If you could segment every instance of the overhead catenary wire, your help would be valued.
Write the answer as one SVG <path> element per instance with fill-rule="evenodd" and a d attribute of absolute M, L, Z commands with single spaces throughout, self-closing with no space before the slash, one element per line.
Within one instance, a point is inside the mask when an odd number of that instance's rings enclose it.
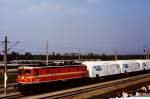
<path fill-rule="evenodd" d="M 90 53 L 101 54 L 112 55 L 116 54 L 114 52 L 114 48 L 93 48 L 95 47 L 91 48 L 78 47 L 62 46 L 57 46 L 56 48 L 50 45 L 51 46 L 49 50 L 48 48 L 49 54 L 52 54 L 53 52 L 62 54 L 67 53 L 78 53 L 79 48 L 80 50 L 80 54 L 86 54 Z M 43 54 L 43 56 L 45 52 L 44 48 L 45 50 L 45 44 L 43 43 L 33 42 L 35 43 L 31 42 L 22 42 L 24 43 L 20 45 L 20 43 L 18 49 L 25 49 L 21 52 L 29 52 L 33 54 L 35 54 L 36 51 L 36 54 Z M 116 46 L 117 52 L 118 55 L 133 54 L 143 54 L 143 52 L 142 48 L 117 48 Z M 9 49 L 11 49 L 10 47 Z"/>

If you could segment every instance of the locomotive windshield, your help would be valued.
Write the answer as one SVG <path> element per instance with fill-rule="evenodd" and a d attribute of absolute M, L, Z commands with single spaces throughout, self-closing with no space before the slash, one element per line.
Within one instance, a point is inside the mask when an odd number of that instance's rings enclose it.
<path fill-rule="evenodd" d="M 31 74 L 31 70 L 19 69 L 18 71 L 18 75 L 22 75 L 22 74 L 26 75 L 30 75 Z"/>
<path fill-rule="evenodd" d="M 31 70 L 26 70 L 24 71 L 25 75 L 30 75 L 31 74 Z"/>

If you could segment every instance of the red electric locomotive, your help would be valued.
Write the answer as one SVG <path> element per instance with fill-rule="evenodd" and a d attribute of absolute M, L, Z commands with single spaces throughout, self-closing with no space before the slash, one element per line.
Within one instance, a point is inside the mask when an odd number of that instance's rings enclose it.
<path fill-rule="evenodd" d="M 41 66 L 43 67 L 39 66 L 20 66 L 18 70 L 18 74 L 17 83 L 18 83 L 17 88 L 18 89 L 24 90 L 24 88 L 28 88 L 29 90 L 29 86 L 33 86 L 40 83 L 40 85 L 43 84 L 50 82 L 63 81 L 71 79 L 81 78 L 88 77 L 88 73 L 87 69 L 85 65 L 79 64 L 81 65 L 74 65 L 58 66 Z"/>

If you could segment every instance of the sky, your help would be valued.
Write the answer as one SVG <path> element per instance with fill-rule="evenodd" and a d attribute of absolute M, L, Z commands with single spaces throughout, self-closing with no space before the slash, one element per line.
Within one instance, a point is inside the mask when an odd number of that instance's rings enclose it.
<path fill-rule="evenodd" d="M 103 52 L 107 51 L 112 53 L 112 50 L 117 49 L 122 53 L 138 53 L 145 47 L 150 48 L 150 0 L 0 0 L 0 41 L 4 41 L 4 36 L 6 35 L 8 36 L 8 40 L 13 42 L 17 41 L 22 42 L 16 46 L 16 49 L 23 49 L 26 51 L 31 51 L 35 53 L 44 51 L 46 41 L 50 42 L 49 43 L 49 49 L 52 53 L 52 51 L 65 51 L 63 52 L 76 51 L 79 49 L 93 52 L 96 51 Z"/>

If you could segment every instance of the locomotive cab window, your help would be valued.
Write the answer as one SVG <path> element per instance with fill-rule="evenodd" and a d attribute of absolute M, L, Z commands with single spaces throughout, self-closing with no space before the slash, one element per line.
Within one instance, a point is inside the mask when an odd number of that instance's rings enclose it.
<path fill-rule="evenodd" d="M 18 75 L 24 74 L 23 73 L 23 72 L 20 68 L 18 71 Z"/>
<path fill-rule="evenodd" d="M 25 70 L 25 75 L 30 75 L 31 74 L 31 70 Z"/>

